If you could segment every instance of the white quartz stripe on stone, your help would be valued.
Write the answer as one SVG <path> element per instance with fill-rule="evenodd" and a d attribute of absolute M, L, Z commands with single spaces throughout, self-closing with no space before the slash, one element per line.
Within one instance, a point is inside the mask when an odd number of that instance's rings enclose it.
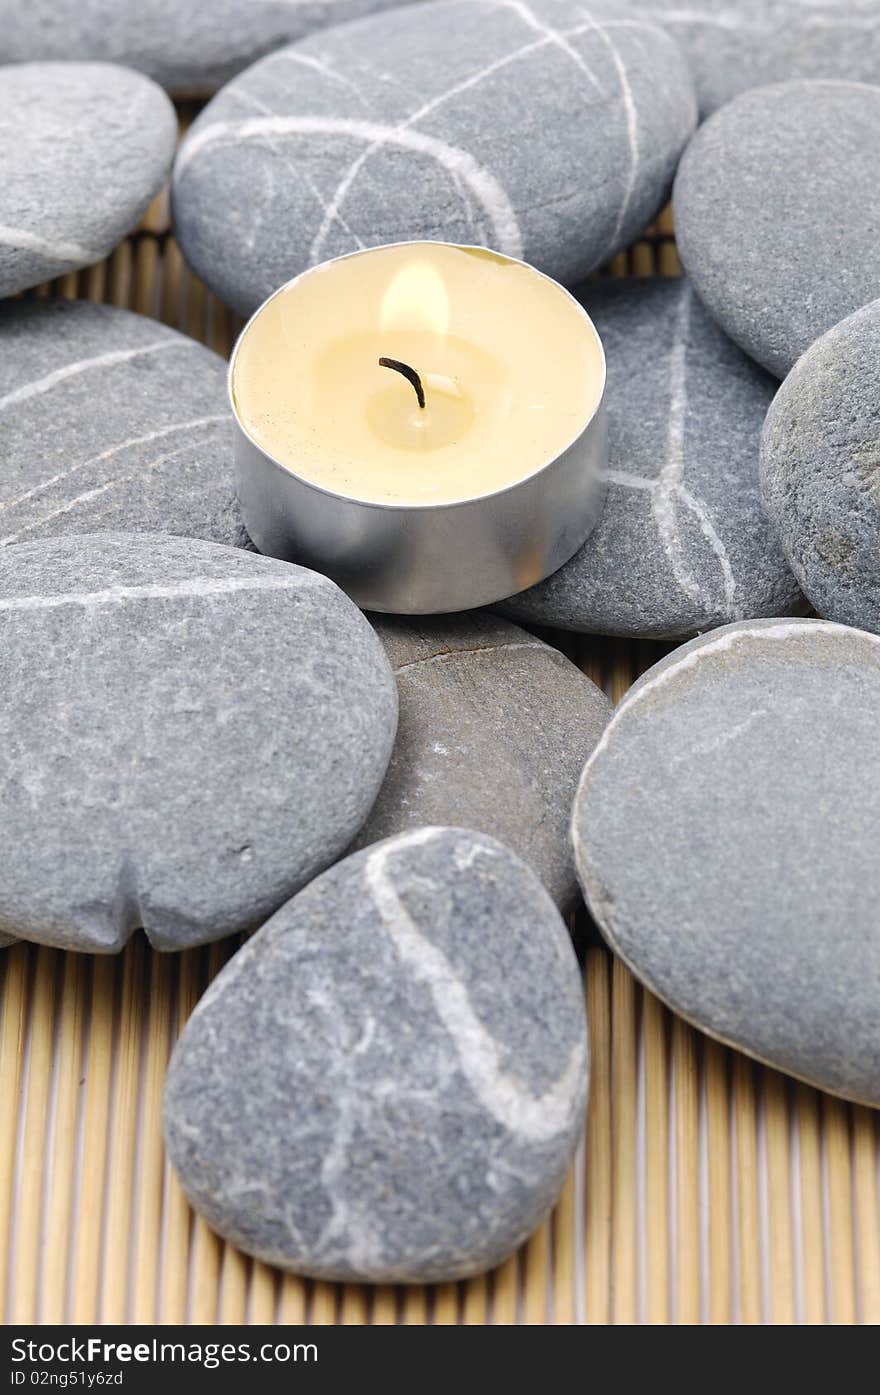
<path fill-rule="evenodd" d="M 47 238 L 23 228 L 0 224 L 0 244 L 14 248 L 18 251 L 28 251 L 47 258 L 53 262 L 66 261 L 79 264 L 99 261 L 104 254 L 104 250 L 90 249 L 76 243 Z"/>
<path fill-rule="evenodd" d="M 474 1012 L 467 990 L 443 952 L 423 935 L 397 895 L 389 862 L 397 850 L 431 841 L 446 831 L 428 828 L 398 838 L 392 845 L 382 844 L 366 859 L 364 876 L 387 933 L 416 980 L 427 985 L 437 1014 L 454 1045 L 462 1072 L 484 1109 L 515 1137 L 532 1144 L 548 1141 L 571 1127 L 575 1103 L 586 1066 L 584 1044 L 579 1042 L 572 1051 L 564 1073 L 543 1096 L 534 1096 L 501 1067 L 501 1049 Z"/>
<path fill-rule="evenodd" d="M 0 597 L 0 613 L 11 612 L 53 610 L 66 606 L 79 606 L 87 608 L 123 603 L 129 600 L 156 600 L 211 597 L 249 592 L 300 591 L 306 584 L 318 587 L 333 585 L 327 579 L 316 573 L 307 573 L 298 568 L 293 576 L 207 578 L 196 582 L 190 581 L 167 585 L 117 586 L 91 592 L 65 593 L 59 595 Z"/>
<path fill-rule="evenodd" d="M 524 249 L 516 214 L 503 187 L 493 174 L 479 165 L 470 153 L 436 138 L 407 128 L 358 119 L 304 116 L 251 117 L 243 121 L 219 121 L 208 125 L 189 138 L 178 158 L 176 173 L 177 179 L 200 151 L 212 145 L 294 135 L 339 135 L 381 145 L 394 145 L 431 157 L 455 178 L 462 180 L 480 202 L 494 227 L 498 251 L 520 258 Z"/>
<path fill-rule="evenodd" d="M 127 361 L 144 355 L 192 346 L 182 335 L 155 341 L 139 347 L 123 350 L 116 350 L 77 361 L 55 370 L 41 378 L 23 385 L 0 398 L 0 411 L 18 403 L 51 390 L 59 383 L 81 373 Z"/>

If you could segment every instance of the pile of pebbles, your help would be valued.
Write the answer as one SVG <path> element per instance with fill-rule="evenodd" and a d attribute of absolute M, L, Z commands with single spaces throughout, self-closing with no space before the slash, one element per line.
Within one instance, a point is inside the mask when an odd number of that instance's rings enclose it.
<path fill-rule="evenodd" d="M 742 4 L 633 0 L 629 10 L 571 0 L 442 0 L 399 7 L 384 0 L 289 5 L 122 3 L 109 24 L 70 2 L 46 25 L 34 9 L 0 0 L 0 298 L 0 652 L 3 656 L 0 945 L 22 938 L 72 951 L 117 952 L 137 930 L 166 952 L 253 930 L 200 1002 L 174 1051 L 166 1092 L 167 1147 L 188 1198 L 215 1229 L 258 1258 L 316 1277 L 389 1282 L 451 1280 L 497 1264 L 539 1224 L 554 1202 L 582 1134 L 589 1068 L 582 981 L 565 916 L 583 899 L 610 946 L 666 1004 L 721 1041 L 843 1097 L 880 1105 L 878 894 L 880 890 L 880 245 L 880 17 L 874 4 Z M 100 305 L 28 297 L 31 288 L 106 257 L 171 178 L 174 233 L 190 266 L 225 303 L 244 313 L 302 269 L 359 247 L 423 238 L 484 245 L 531 262 L 573 288 L 601 331 L 608 359 L 609 464 L 606 512 L 580 551 L 555 575 L 488 612 L 424 619 L 366 616 L 325 576 L 255 553 L 235 500 L 224 362 L 151 318 Z M 561 652 L 521 625 L 684 643 L 648 671 L 617 707 Z M 655 219 L 671 193 L 684 276 L 620 281 L 592 276 Z M 171 94 L 214 93 L 178 148 L 174 108 Z"/>

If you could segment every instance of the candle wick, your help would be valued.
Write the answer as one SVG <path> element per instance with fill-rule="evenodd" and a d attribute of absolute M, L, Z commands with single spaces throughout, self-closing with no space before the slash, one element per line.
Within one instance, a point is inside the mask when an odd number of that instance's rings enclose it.
<path fill-rule="evenodd" d="M 415 391 L 420 409 L 424 409 L 426 404 L 424 390 L 420 376 L 417 371 L 405 363 L 388 357 L 380 357 L 378 361 L 380 366 L 391 369 L 398 372 L 410 382 Z"/>

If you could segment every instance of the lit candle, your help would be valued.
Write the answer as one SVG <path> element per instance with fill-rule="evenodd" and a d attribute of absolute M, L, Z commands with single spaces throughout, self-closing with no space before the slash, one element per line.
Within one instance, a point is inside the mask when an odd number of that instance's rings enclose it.
<path fill-rule="evenodd" d="M 316 267 L 282 288 L 257 311 L 240 338 L 230 366 L 230 391 L 238 428 L 236 460 L 239 492 L 248 529 L 260 550 L 309 564 L 334 576 L 365 608 L 433 612 L 488 603 L 537 582 L 573 554 L 596 521 L 602 498 L 604 357 L 597 333 L 583 308 L 557 284 L 528 266 L 486 250 L 438 243 L 412 243 L 372 249 Z"/>

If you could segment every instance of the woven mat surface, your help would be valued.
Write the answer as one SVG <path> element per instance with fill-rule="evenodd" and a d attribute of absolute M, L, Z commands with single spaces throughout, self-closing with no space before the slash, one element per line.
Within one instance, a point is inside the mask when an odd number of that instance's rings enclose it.
<path fill-rule="evenodd" d="M 880 1158 L 876 1115 L 800 1086 L 707 1040 L 667 1012 L 601 947 L 586 950 L 585 980 L 592 1044 L 591 1100 L 585 1140 L 553 1216 L 516 1256 L 488 1276 L 447 1286 L 373 1289 L 304 1281 L 252 1262 L 216 1238 L 190 1211 L 164 1158 L 161 1134 L 161 1092 L 170 1049 L 186 1017 L 236 943 L 173 956 L 154 954 L 139 935 L 118 958 L 92 958 L 22 944 L 0 953 L 0 1319 L 6 1322 L 507 1323 L 880 1322 Z M 139 229 L 107 262 L 35 292 L 105 301 L 157 317 L 228 355 L 241 323 L 187 271 L 168 228 L 167 203 L 159 198 Z M 616 700 L 663 651 L 656 645 L 546 634 Z M 668 213 L 632 251 L 615 259 L 609 274 L 679 274 Z"/>

